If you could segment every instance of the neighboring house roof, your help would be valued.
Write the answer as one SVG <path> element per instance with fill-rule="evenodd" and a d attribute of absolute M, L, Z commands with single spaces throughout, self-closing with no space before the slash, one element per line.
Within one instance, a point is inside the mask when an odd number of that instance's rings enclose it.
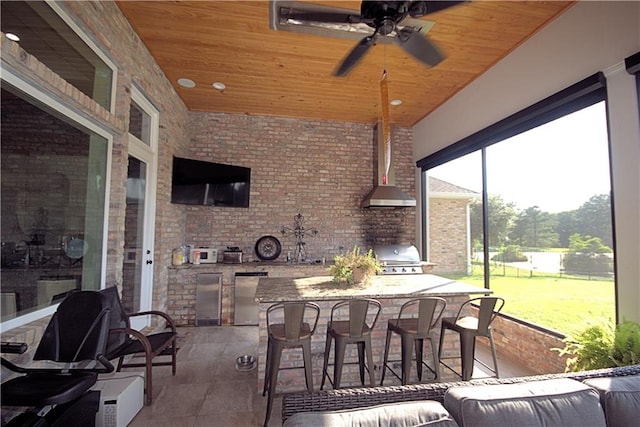
<path fill-rule="evenodd" d="M 429 197 L 445 198 L 468 199 L 470 200 L 481 197 L 480 193 L 470 190 L 436 178 L 429 176 Z"/>

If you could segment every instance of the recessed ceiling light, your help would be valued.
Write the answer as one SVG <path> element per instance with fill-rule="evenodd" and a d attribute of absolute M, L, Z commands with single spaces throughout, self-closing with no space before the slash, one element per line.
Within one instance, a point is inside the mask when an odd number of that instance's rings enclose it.
<path fill-rule="evenodd" d="M 192 88 L 196 86 L 195 82 L 193 80 L 186 78 L 179 78 L 177 81 L 179 85 L 180 85 L 186 88 Z"/>
<path fill-rule="evenodd" d="M 212 84 L 213 88 L 214 88 L 221 91 L 222 89 L 223 91 L 226 87 L 227 86 L 223 83 L 219 82 L 215 82 Z"/>
<path fill-rule="evenodd" d="M 20 37 L 13 33 L 6 33 L 5 36 L 9 39 L 16 42 L 20 41 Z"/>
<path fill-rule="evenodd" d="M 398 106 L 402 104 L 402 100 L 398 99 L 393 99 L 395 100 L 390 101 L 390 104 L 393 106 Z"/>

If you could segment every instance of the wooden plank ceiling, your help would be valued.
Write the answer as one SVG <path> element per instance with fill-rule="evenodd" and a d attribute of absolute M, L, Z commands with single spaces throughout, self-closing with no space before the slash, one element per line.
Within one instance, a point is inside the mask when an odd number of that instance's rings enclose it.
<path fill-rule="evenodd" d="M 269 26 L 269 1 L 126 1 L 117 3 L 190 110 L 367 123 L 373 123 L 380 119 L 380 78 L 385 67 L 388 73 L 390 99 L 401 99 L 403 104 L 390 108 L 390 122 L 411 127 L 471 82 L 573 4 L 567 1 L 529 2 L 507 1 L 473 1 L 429 15 L 425 18 L 436 23 L 427 35 L 448 57 L 434 68 L 428 68 L 407 55 L 398 46 L 382 44 L 373 47 L 361 62 L 344 78 L 335 78 L 332 74 L 335 67 L 357 42 L 345 39 L 271 30 Z M 315 1 L 315 3 L 359 11 L 360 1 Z M 196 83 L 196 88 L 186 89 L 176 83 L 179 78 L 189 78 Z M 222 92 L 212 89 L 212 82 L 223 82 L 227 87 Z"/>

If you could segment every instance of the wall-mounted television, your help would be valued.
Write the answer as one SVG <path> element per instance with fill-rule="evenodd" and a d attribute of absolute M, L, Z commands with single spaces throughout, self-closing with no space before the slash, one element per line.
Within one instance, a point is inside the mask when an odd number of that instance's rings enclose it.
<path fill-rule="evenodd" d="M 171 202 L 177 204 L 201 205 L 227 207 L 249 207 L 250 183 L 251 168 L 219 163 L 173 157 L 172 189 Z"/>

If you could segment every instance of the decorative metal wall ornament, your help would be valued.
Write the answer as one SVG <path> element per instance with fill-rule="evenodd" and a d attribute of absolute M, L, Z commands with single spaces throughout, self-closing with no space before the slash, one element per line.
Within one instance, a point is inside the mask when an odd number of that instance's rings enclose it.
<path fill-rule="evenodd" d="M 318 234 L 318 230 L 315 228 L 305 228 L 304 223 L 304 217 L 301 213 L 297 213 L 294 217 L 294 227 L 291 228 L 283 226 L 280 233 L 284 236 L 289 235 L 294 235 L 296 242 L 296 246 L 293 257 L 287 261 L 291 262 L 296 262 L 300 263 L 306 261 L 306 254 L 304 238 L 309 235 L 313 237 Z"/>

